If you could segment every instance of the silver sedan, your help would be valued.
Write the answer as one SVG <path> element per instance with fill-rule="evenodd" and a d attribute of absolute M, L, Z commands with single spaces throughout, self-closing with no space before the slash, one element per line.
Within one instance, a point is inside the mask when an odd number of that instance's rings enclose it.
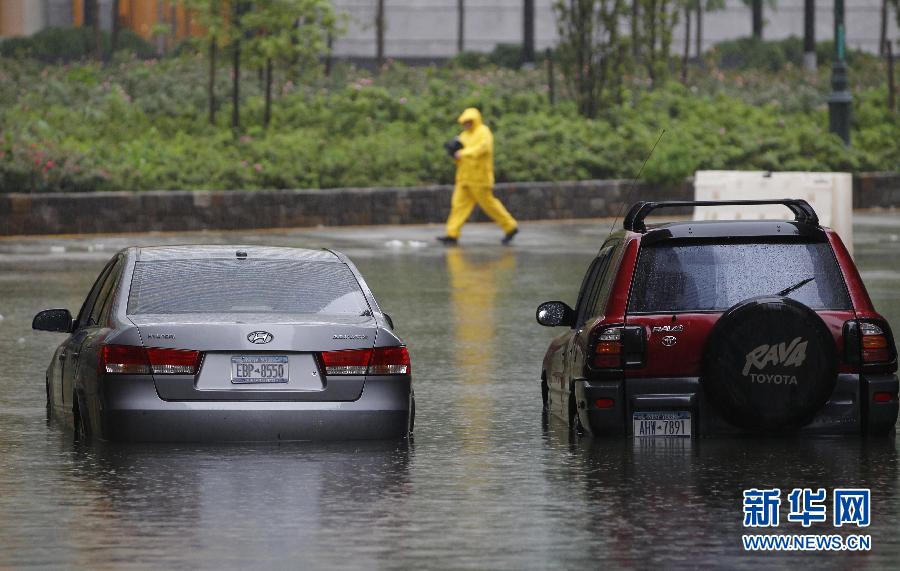
<path fill-rule="evenodd" d="M 339 252 L 255 246 L 178 246 L 124 249 L 116 254 L 101 271 L 76 318 L 67 309 L 51 309 L 36 314 L 32 328 L 69 334 L 56 351 L 46 374 L 48 415 L 73 428 L 77 437 L 124 441 L 244 441 L 397 438 L 411 434 L 415 409 L 409 354 L 353 263 Z"/>

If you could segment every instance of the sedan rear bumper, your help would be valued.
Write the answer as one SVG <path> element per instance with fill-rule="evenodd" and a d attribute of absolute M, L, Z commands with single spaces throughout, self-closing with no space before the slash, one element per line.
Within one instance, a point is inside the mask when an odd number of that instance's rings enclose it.
<path fill-rule="evenodd" d="M 160 399 L 152 379 L 136 377 L 119 376 L 104 381 L 101 412 L 92 424 L 105 440 L 170 442 L 177 441 L 257 441 L 387 439 L 403 437 L 407 434 L 411 377 L 372 377 L 367 379 L 362 394 L 357 400 L 348 402 L 261 401 L 168 401 Z"/>

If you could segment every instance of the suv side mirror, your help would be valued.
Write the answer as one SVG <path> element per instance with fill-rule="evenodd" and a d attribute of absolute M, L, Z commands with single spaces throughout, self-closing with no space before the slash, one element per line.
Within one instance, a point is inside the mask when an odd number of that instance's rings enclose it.
<path fill-rule="evenodd" d="M 569 326 L 573 326 L 575 321 L 575 311 L 565 303 L 560 301 L 548 301 L 539 305 L 536 312 L 536 319 L 539 324 L 550 327 L 561 326 L 565 325 Z"/>
<path fill-rule="evenodd" d="M 69 333 L 73 330 L 73 319 L 69 309 L 50 309 L 44 310 L 35 315 L 32 324 L 33 330 Z"/>

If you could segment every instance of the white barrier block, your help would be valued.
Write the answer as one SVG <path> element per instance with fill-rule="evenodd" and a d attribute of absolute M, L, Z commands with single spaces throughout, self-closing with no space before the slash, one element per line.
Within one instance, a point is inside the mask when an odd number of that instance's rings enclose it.
<path fill-rule="evenodd" d="M 697 171 L 694 178 L 695 200 L 724 200 L 803 199 L 810 203 L 818 215 L 821 225 L 832 228 L 841 238 L 851 255 L 853 251 L 852 208 L 852 175 L 848 173 L 826 172 L 781 172 L 743 171 Z M 694 220 L 742 220 L 765 219 L 792 219 L 792 215 L 786 206 L 779 205 L 700 207 L 694 209 Z"/>

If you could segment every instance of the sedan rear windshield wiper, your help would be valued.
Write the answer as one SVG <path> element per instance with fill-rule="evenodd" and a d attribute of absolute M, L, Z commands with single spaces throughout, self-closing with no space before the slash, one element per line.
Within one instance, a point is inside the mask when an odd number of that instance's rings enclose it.
<path fill-rule="evenodd" d="M 784 296 L 796 290 L 810 282 L 814 280 L 814 277 L 809 277 L 799 282 L 780 291 L 775 295 L 780 296 Z"/>

